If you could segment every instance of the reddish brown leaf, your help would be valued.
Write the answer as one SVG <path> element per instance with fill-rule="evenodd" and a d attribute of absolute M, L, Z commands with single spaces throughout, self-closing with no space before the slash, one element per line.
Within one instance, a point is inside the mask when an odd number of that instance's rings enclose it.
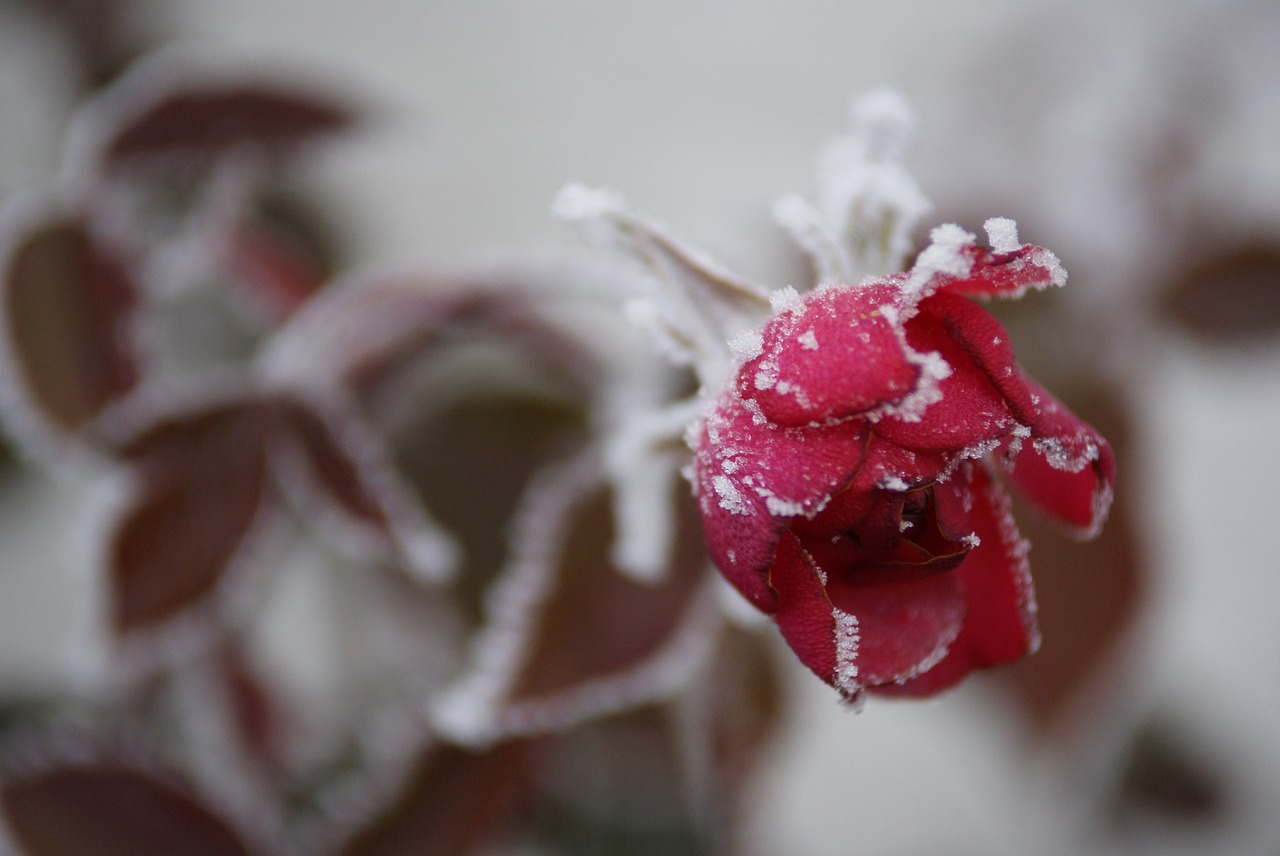
<path fill-rule="evenodd" d="M 303 248 L 283 236 L 266 229 L 246 226 L 234 231 L 230 239 L 226 261 L 231 273 L 239 278 L 249 289 L 257 300 L 276 318 L 285 318 L 310 298 L 325 282 L 327 275 L 316 260 L 307 255 Z"/>
<path fill-rule="evenodd" d="M 298 402 L 283 402 L 278 411 L 282 426 L 290 440 L 297 442 L 310 472 L 326 495 L 334 501 L 343 511 L 362 523 L 384 530 L 390 525 L 385 510 L 367 488 L 356 464 L 342 447 L 331 426 L 310 408 Z"/>
<path fill-rule="evenodd" d="M 679 530 L 667 576 L 656 586 L 635 581 L 617 570 L 609 557 L 615 533 L 610 496 L 604 488 L 581 496 L 573 508 L 564 547 L 551 590 L 537 617 L 537 629 L 526 645 L 527 658 L 507 698 L 511 704 L 548 697 L 572 689 L 594 679 L 618 675 L 652 660 L 673 640 L 687 617 L 696 592 L 705 580 L 708 563 L 694 502 L 682 480 L 674 488 L 680 514 Z"/>
<path fill-rule="evenodd" d="M 467 856 L 501 836 L 503 824 L 527 785 L 530 745 L 520 741 L 501 744 L 479 754 L 445 744 L 438 744 L 426 753 L 410 783 L 396 804 L 372 825 L 358 834 L 341 850 L 342 856 Z"/>
<path fill-rule="evenodd" d="M 402 471 L 440 524 L 460 543 L 464 554 L 459 576 L 463 603 L 478 617 L 485 589 L 497 575 L 507 557 L 506 533 L 521 496 L 533 475 L 561 452 L 581 440 L 583 414 L 562 404 L 531 397 L 513 395 L 503 400 L 463 401 L 404 435 L 392 450 Z"/>
<path fill-rule="evenodd" d="M 241 549 L 264 502 L 267 417 L 263 408 L 250 405 L 229 405 L 165 420 L 132 442 L 124 452 L 137 469 L 140 488 L 119 523 L 111 541 L 109 559 L 113 622 L 119 632 L 155 625 L 196 604 L 215 590 Z"/>
<path fill-rule="evenodd" d="M 134 287 L 121 261 L 94 239 L 83 223 L 72 219 L 43 224 L 17 245 L 6 265 L 4 311 L 18 377 L 46 418 L 63 430 L 76 430 L 101 411 L 104 406 L 133 388 L 139 376 L 131 351 L 128 328 L 135 302 Z"/>
<path fill-rule="evenodd" d="M 102 144 L 101 159 L 108 167 L 161 162 L 176 158 L 190 162 L 202 162 L 241 148 L 271 154 L 283 154 L 309 140 L 348 128 L 356 120 L 350 110 L 334 102 L 264 83 L 260 84 L 230 84 L 219 87 L 181 89 L 164 93 L 142 110 L 134 114 Z"/>
<path fill-rule="evenodd" d="M 17 844 L 21 856 L 139 856 L 143 854 L 182 854 L 186 856 L 245 856 L 251 851 L 242 838 L 225 819 L 186 791 L 141 771 L 105 765 L 75 767 L 63 766 L 20 781 L 0 784 L 0 805 L 8 831 Z"/>

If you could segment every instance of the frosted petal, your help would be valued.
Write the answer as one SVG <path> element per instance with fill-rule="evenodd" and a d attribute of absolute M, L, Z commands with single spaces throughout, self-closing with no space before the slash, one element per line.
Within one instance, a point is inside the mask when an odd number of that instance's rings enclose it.
<path fill-rule="evenodd" d="M 922 371 L 905 350 L 896 322 L 881 311 L 881 307 L 892 304 L 897 290 L 886 282 L 854 287 L 825 287 L 809 294 L 802 304 L 771 319 L 763 328 L 762 353 L 743 364 L 738 376 L 738 390 L 743 397 L 757 402 L 765 418 L 782 425 L 799 425 L 865 413 L 881 405 L 897 403 L 914 390 Z"/>
<path fill-rule="evenodd" d="M 704 422 L 695 438 L 695 487 L 702 514 L 704 532 L 712 558 L 729 580 L 759 608 L 771 612 L 775 597 L 763 578 L 781 532 L 795 519 L 814 515 L 852 478 L 862 458 L 864 427 L 856 421 L 806 428 L 784 428 L 771 425 L 734 394 L 721 396 L 718 407 Z"/>
<path fill-rule="evenodd" d="M 952 643 L 946 656 L 935 665 L 918 676 L 901 683 L 875 688 L 876 692 L 897 695 L 927 696 L 954 685 L 971 671 L 1013 661 L 1038 646 L 1039 638 L 1035 620 L 1035 604 L 1027 556 L 1027 544 L 1020 536 L 1012 516 L 1008 498 L 1001 487 L 992 480 L 982 464 L 972 464 L 973 504 L 970 519 L 979 543 L 970 550 L 963 563 L 952 573 L 959 582 L 966 609 L 963 627 Z"/>
<path fill-rule="evenodd" d="M 1031 439 L 1016 446 L 1006 443 L 1006 453 L 998 456 L 1006 476 L 1019 492 L 1047 514 L 1075 528 L 1085 537 L 1095 536 L 1105 522 L 1112 501 L 1115 475 L 1114 455 L 1110 445 L 1095 429 L 1076 416 L 1033 380 L 1023 375 L 1023 381 L 1038 403 Z"/>

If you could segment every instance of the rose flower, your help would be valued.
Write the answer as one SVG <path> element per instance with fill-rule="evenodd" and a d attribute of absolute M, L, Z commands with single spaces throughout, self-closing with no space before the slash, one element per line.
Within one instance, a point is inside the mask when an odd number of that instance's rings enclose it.
<path fill-rule="evenodd" d="M 805 295 L 791 294 L 761 328 L 736 342 L 736 369 L 690 434 L 695 454 L 693 476 L 711 556 L 725 577 L 756 607 L 773 616 L 786 641 L 809 668 L 851 700 L 860 697 L 864 688 L 891 694 L 926 695 L 951 686 L 975 669 L 1015 660 L 1037 646 L 1036 609 L 1026 554 L 1002 483 L 1011 484 L 1045 512 L 1088 536 L 1102 526 L 1112 495 L 1115 462 L 1107 442 L 1019 370 L 1004 327 L 970 297 L 1007 297 L 1065 281 L 1065 272 L 1050 251 L 1018 243 L 1011 221 L 988 221 L 995 250 L 980 249 L 959 227 L 941 226 L 910 271 L 852 285 L 826 285 Z"/>

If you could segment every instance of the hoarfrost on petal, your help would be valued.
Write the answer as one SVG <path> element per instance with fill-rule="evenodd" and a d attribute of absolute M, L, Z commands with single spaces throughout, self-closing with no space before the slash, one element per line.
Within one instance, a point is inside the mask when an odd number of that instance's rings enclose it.
<path fill-rule="evenodd" d="M 761 331 L 757 329 L 744 331 L 729 342 L 730 348 L 736 362 L 740 365 L 760 356 L 763 352 L 763 341 Z"/>
<path fill-rule="evenodd" d="M 785 312 L 792 312 L 803 313 L 804 306 L 801 296 L 795 287 L 789 285 L 770 292 L 768 296 L 772 311 L 776 314 L 781 314 Z"/>
<path fill-rule="evenodd" d="M 984 227 L 992 251 L 998 254 L 1012 253 L 1022 248 L 1019 240 L 1017 224 L 1014 220 L 1002 217 L 993 217 L 985 221 Z"/>
<path fill-rule="evenodd" d="M 719 498 L 719 506 L 731 514 L 740 515 L 746 515 L 751 512 L 743 496 L 733 481 L 725 475 L 715 475 L 712 480 L 713 488 Z"/>
<path fill-rule="evenodd" d="M 836 654 L 836 667 L 833 683 L 836 689 L 847 699 L 856 700 L 862 692 L 862 687 L 858 680 L 857 658 L 860 640 L 858 617 L 833 606 L 834 631 Z"/>
<path fill-rule="evenodd" d="M 911 298 L 916 299 L 927 296 L 927 289 L 940 274 L 963 279 L 972 270 L 973 260 L 964 250 L 975 241 L 975 236 L 956 224 L 943 224 L 934 228 L 930 235 L 931 243 L 920 254 L 902 286 L 904 294 Z"/>

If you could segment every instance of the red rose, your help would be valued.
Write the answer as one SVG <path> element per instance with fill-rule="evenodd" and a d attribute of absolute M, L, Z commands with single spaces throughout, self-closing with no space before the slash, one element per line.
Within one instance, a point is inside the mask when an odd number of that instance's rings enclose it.
<path fill-rule="evenodd" d="M 808 667 L 850 699 L 867 689 L 921 696 L 953 685 L 969 671 L 1017 659 L 1038 644 L 1034 599 L 1026 555 L 997 472 L 1045 511 L 1088 535 L 1101 526 L 1111 499 L 1115 463 L 1108 443 L 1019 370 L 1004 327 L 969 296 L 1011 296 L 1066 280 L 1056 257 L 1041 248 L 997 240 L 998 253 L 979 248 L 957 227 L 941 227 L 912 270 L 854 286 L 825 286 L 792 300 L 738 347 L 738 367 L 693 434 L 694 480 L 711 555 L 726 578 L 757 607 L 773 616 L 788 643 Z"/>

